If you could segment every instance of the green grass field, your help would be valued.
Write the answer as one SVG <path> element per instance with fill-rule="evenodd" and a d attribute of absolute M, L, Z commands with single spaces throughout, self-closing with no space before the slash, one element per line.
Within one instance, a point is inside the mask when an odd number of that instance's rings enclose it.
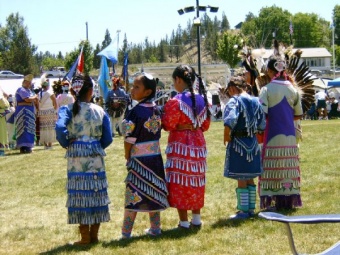
<path fill-rule="evenodd" d="M 77 225 L 67 225 L 66 192 L 66 167 L 65 150 L 55 143 L 54 150 L 44 150 L 42 146 L 35 147 L 33 154 L 20 155 L 17 150 L 7 152 L 7 156 L 0 158 L 0 254 L 149 254 L 186 254 L 195 255 L 199 254 L 226 255 L 273 255 L 290 254 L 289 247 L 284 226 L 278 223 L 264 220 L 258 217 L 242 221 L 232 221 L 227 218 L 235 212 L 236 201 L 235 196 L 236 181 L 224 178 L 223 173 L 225 150 L 223 143 L 223 122 L 213 122 L 209 131 L 205 133 L 208 149 L 208 167 L 205 203 L 202 213 L 203 227 L 198 231 L 187 231 L 175 229 L 178 223 L 176 209 L 170 208 L 161 214 L 163 235 L 154 239 L 144 235 L 144 229 L 149 227 L 148 213 L 138 214 L 133 231 L 133 238 L 119 241 L 123 216 L 124 180 L 126 173 L 122 137 L 115 137 L 112 145 L 107 149 L 106 164 L 109 187 L 111 222 L 102 224 L 99 234 L 100 242 L 96 245 L 81 247 L 73 247 L 70 243 L 79 239 Z M 340 177 L 339 173 L 340 169 L 340 120 L 320 121 L 304 120 L 302 124 L 303 130 L 303 140 L 300 145 L 300 152 L 302 179 L 302 190 L 303 208 L 283 213 L 293 215 L 340 213 Z M 340 240 L 340 225 L 329 224 L 307 225 L 292 225 L 298 251 L 302 253 L 318 253 Z M 168 135 L 164 131 L 161 143 L 164 152 Z"/>

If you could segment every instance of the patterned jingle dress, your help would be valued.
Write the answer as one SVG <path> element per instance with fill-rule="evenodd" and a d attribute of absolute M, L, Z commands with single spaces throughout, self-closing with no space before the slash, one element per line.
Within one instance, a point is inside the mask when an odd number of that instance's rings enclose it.
<path fill-rule="evenodd" d="M 125 180 L 126 185 L 125 202 L 125 209 L 132 211 L 143 212 L 154 212 L 163 210 L 169 207 L 167 197 L 168 193 L 165 180 L 165 172 L 159 142 L 161 135 L 161 120 L 160 113 L 155 104 L 151 102 L 145 102 L 137 105 L 129 112 L 123 121 L 123 134 L 125 137 L 125 142 L 132 144 L 130 159 L 127 163 L 128 174 Z"/>
<path fill-rule="evenodd" d="M 20 86 L 16 92 L 15 96 L 16 100 L 15 119 L 16 136 L 17 144 L 17 148 L 25 147 L 32 148 L 34 147 L 34 142 L 36 131 L 36 127 L 35 120 L 36 122 L 35 110 L 35 106 L 31 103 L 26 103 L 24 99 L 33 96 L 32 92 L 30 90 Z"/>
<path fill-rule="evenodd" d="M 178 209 L 187 210 L 196 210 L 202 208 L 204 204 L 205 183 L 206 183 L 205 175 L 207 168 L 206 158 L 207 154 L 206 142 L 203 133 L 210 127 L 210 120 L 207 116 L 207 110 L 202 96 L 196 95 L 196 101 L 197 117 L 195 120 L 192 108 L 191 92 L 184 91 L 168 101 L 164 107 L 164 114 L 162 120 L 162 125 L 165 130 L 169 131 L 168 144 L 166 150 L 167 160 L 165 165 L 166 169 L 169 194 L 168 198 L 170 206 Z M 197 128 L 187 129 L 180 128 L 181 125 L 197 126 Z"/>
<path fill-rule="evenodd" d="M 41 91 L 39 94 L 39 109 L 38 113 L 39 119 L 39 124 L 40 138 L 40 142 L 41 144 L 48 143 L 54 143 L 55 141 L 55 132 L 56 114 L 56 110 L 54 109 L 53 102 L 51 98 L 53 94 L 53 92 L 49 91 Z"/>
<path fill-rule="evenodd" d="M 264 135 L 263 152 L 263 165 L 264 173 L 259 177 L 260 205 L 261 209 L 266 208 L 274 202 L 277 209 L 284 208 L 288 209 L 294 207 L 298 207 L 302 205 L 300 194 L 300 173 L 298 153 L 294 123 L 294 116 L 302 116 L 302 111 L 301 100 L 299 94 L 292 84 L 288 81 L 280 80 L 274 80 L 261 89 L 259 97 L 264 111 L 267 115 L 267 122 Z"/>
<path fill-rule="evenodd" d="M 242 94 L 239 96 L 235 96 L 230 99 L 224 111 L 224 125 L 229 127 L 231 131 L 231 140 L 228 144 L 226 150 L 225 166 L 224 171 L 224 176 L 230 178 L 240 180 L 245 180 L 252 179 L 258 176 L 262 173 L 262 169 L 261 154 L 257 139 L 255 135 L 257 131 L 263 131 L 265 128 L 265 116 L 258 99 L 247 94 Z"/>
<path fill-rule="evenodd" d="M 108 204 L 110 203 L 107 191 L 108 184 L 107 181 L 104 160 L 105 153 L 104 149 L 111 144 L 112 138 L 109 117 L 100 106 L 90 103 L 83 102 L 79 104 L 81 108 L 78 114 L 74 117 L 72 113 L 73 104 L 61 107 L 58 113 L 58 119 L 56 125 L 56 132 L 58 141 L 62 147 L 67 148 L 66 157 L 68 159 L 67 166 L 67 192 L 68 224 L 82 224 L 91 225 L 109 221 L 110 219 Z"/>

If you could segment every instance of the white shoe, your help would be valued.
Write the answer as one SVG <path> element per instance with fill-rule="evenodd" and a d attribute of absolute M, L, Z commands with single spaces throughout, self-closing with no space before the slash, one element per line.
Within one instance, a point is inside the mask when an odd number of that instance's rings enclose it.
<path fill-rule="evenodd" d="M 150 229 L 145 229 L 145 233 L 150 236 L 157 236 L 161 235 L 161 229 L 156 229 L 148 228 Z"/>

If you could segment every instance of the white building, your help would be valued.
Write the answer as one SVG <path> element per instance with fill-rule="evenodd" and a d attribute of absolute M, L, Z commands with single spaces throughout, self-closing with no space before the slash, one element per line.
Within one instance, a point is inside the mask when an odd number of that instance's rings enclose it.
<path fill-rule="evenodd" d="M 302 52 L 301 58 L 310 68 L 311 69 L 316 69 L 322 71 L 329 71 L 331 68 L 331 60 L 332 56 L 326 48 L 299 48 Z M 273 49 L 267 50 L 266 48 L 264 55 L 262 56 L 265 61 L 273 54 Z M 294 52 L 298 49 L 293 49 L 293 53 Z"/>

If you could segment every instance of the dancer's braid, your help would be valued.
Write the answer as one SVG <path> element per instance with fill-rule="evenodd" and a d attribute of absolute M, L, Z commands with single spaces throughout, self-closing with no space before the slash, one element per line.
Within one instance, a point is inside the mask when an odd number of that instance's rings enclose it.
<path fill-rule="evenodd" d="M 196 99 L 193 86 L 193 72 L 192 68 L 188 67 L 189 66 L 184 66 L 184 75 L 183 79 L 186 83 L 191 94 L 192 106 L 193 111 L 194 115 L 195 120 L 197 116 L 196 103 Z"/>
<path fill-rule="evenodd" d="M 204 100 L 208 118 L 211 116 L 211 113 L 209 109 L 209 103 L 207 97 L 207 92 L 203 83 L 201 76 L 196 74 L 197 79 L 198 77 L 199 83 L 199 94 L 202 95 L 203 95 Z"/>

